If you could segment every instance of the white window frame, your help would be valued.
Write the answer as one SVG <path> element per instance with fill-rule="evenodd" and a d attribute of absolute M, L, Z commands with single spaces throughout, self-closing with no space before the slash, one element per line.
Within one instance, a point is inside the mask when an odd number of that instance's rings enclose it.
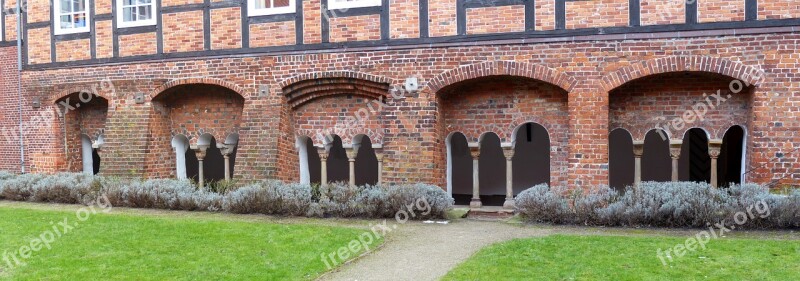
<path fill-rule="evenodd" d="M 328 10 L 332 10 L 345 9 L 354 8 L 369 7 L 382 6 L 382 0 L 359 0 L 342 2 L 338 2 L 334 0 L 328 0 Z"/>
<path fill-rule="evenodd" d="M 124 8 L 123 6 L 124 0 L 115 0 L 117 5 L 117 20 L 117 27 L 120 28 L 134 27 L 143 26 L 156 25 L 157 23 L 158 12 L 156 8 L 156 0 L 151 0 L 150 6 L 152 10 L 152 15 L 151 19 L 145 20 L 139 20 L 128 22 L 124 22 Z M 142 6 L 140 5 L 134 5 L 137 6 Z"/>
<path fill-rule="evenodd" d="M 91 7 L 88 5 L 90 4 L 88 0 L 83 0 L 85 9 L 84 13 L 85 13 L 86 24 L 84 27 L 80 27 L 64 29 L 61 28 L 61 0 L 53 0 L 53 7 L 54 11 L 53 14 L 55 18 L 53 22 L 54 22 L 54 31 L 55 35 L 71 34 L 76 33 L 81 33 L 90 32 L 91 18 L 90 11 Z"/>
<path fill-rule="evenodd" d="M 256 8 L 256 0 L 248 0 L 248 15 L 249 17 L 266 15 L 287 14 L 296 12 L 296 0 L 289 0 L 289 6 L 285 7 L 258 8 Z M 271 1 L 275 0 L 268 0 Z"/>

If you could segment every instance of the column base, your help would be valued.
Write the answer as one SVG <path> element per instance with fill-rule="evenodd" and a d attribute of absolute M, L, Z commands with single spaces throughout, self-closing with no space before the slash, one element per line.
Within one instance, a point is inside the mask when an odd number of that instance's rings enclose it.
<path fill-rule="evenodd" d="M 470 202 L 470 208 L 473 209 L 478 209 L 482 207 L 482 203 L 480 199 L 477 199 L 473 198 Z"/>
<path fill-rule="evenodd" d="M 503 205 L 503 208 L 509 210 L 514 210 L 515 208 L 515 200 L 513 199 L 506 199 Z"/>

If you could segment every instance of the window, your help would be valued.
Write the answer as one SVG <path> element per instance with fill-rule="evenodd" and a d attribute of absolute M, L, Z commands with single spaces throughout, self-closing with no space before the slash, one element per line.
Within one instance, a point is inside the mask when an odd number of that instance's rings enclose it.
<path fill-rule="evenodd" d="M 130 27 L 152 25 L 156 25 L 155 9 L 155 0 L 116 0 L 118 9 L 121 15 L 117 15 L 117 27 Z"/>
<path fill-rule="evenodd" d="M 295 13 L 295 4 L 296 0 L 248 0 L 248 16 L 252 16 L 269 15 L 278 14 Z"/>
<path fill-rule="evenodd" d="M 88 0 L 54 0 L 54 8 L 57 12 L 55 26 L 55 34 L 64 34 L 84 32 L 89 32 L 89 25 Z"/>
<path fill-rule="evenodd" d="M 328 0 L 329 5 L 328 10 L 355 8 L 364 7 L 382 6 L 382 0 Z"/>

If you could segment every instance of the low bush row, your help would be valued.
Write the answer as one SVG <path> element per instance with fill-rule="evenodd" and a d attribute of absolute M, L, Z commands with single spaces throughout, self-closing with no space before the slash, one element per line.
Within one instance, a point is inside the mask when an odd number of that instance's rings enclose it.
<path fill-rule="evenodd" d="M 331 184 L 321 187 L 307 184 L 289 183 L 274 180 L 259 182 L 223 192 L 217 192 L 206 189 L 198 189 L 188 180 L 161 179 L 138 180 L 86 175 L 78 173 L 62 173 L 50 175 L 34 174 L 15 175 L 0 171 L 0 199 L 22 201 L 76 204 L 91 204 L 101 197 L 115 207 L 149 208 L 196 211 L 222 211 L 241 214 L 254 213 L 280 215 L 379 218 L 391 218 L 402 212 L 411 219 L 444 218 L 446 210 L 452 207 L 453 202 L 449 195 L 439 187 L 423 184 L 409 184 L 382 186 L 367 186 L 353 187 L 346 184 Z"/>
<path fill-rule="evenodd" d="M 800 228 L 800 190 L 787 195 L 771 194 L 767 188 L 756 184 L 745 184 L 732 186 L 728 188 L 714 188 L 705 183 L 687 182 L 643 182 L 635 189 L 630 188 L 622 193 L 604 186 L 583 190 L 568 190 L 564 188 L 538 185 L 524 191 L 517 196 L 516 205 L 519 213 L 528 221 L 564 224 L 578 224 L 603 226 L 666 227 L 708 227 L 717 224 L 742 228 L 760 229 L 771 228 Z"/>

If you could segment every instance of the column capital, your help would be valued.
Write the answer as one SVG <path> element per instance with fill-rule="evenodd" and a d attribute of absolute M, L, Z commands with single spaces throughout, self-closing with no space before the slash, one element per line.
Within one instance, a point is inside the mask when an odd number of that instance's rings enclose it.
<path fill-rule="evenodd" d="M 641 158 L 643 154 L 644 146 L 644 141 L 633 141 L 633 152 L 635 157 Z"/>
<path fill-rule="evenodd" d="M 356 148 L 351 146 L 349 147 L 344 147 L 349 161 L 355 161 L 358 155 L 358 148 Z"/>
<path fill-rule="evenodd" d="M 681 152 L 682 148 L 682 140 L 670 140 L 669 144 L 670 150 L 670 155 L 672 159 L 679 159 L 680 157 Z"/>
<path fill-rule="evenodd" d="M 503 154 L 508 161 L 512 160 L 513 157 L 515 153 L 515 151 L 513 147 L 503 147 Z"/>
<path fill-rule="evenodd" d="M 378 162 L 379 162 L 383 161 L 384 155 L 383 149 L 381 148 L 375 148 L 374 151 L 376 157 Z"/>
<path fill-rule="evenodd" d="M 468 145 L 472 159 L 475 160 L 479 159 L 480 155 L 480 147 L 478 143 L 469 143 Z"/>
<path fill-rule="evenodd" d="M 233 152 L 234 151 L 236 146 L 231 144 L 217 144 L 217 146 L 220 150 L 221 154 L 225 157 L 229 157 Z"/>
<path fill-rule="evenodd" d="M 318 154 L 319 158 L 320 156 L 321 161 L 326 161 L 328 157 L 328 149 L 325 147 L 316 147 Z"/>
<path fill-rule="evenodd" d="M 196 145 L 190 148 L 193 150 L 194 150 L 196 156 L 201 162 L 206 156 L 207 150 L 209 147 L 209 145 Z"/>
<path fill-rule="evenodd" d="M 709 156 L 713 159 L 717 159 L 719 156 L 721 151 L 722 141 L 721 139 L 710 139 L 708 145 L 708 150 Z"/>

